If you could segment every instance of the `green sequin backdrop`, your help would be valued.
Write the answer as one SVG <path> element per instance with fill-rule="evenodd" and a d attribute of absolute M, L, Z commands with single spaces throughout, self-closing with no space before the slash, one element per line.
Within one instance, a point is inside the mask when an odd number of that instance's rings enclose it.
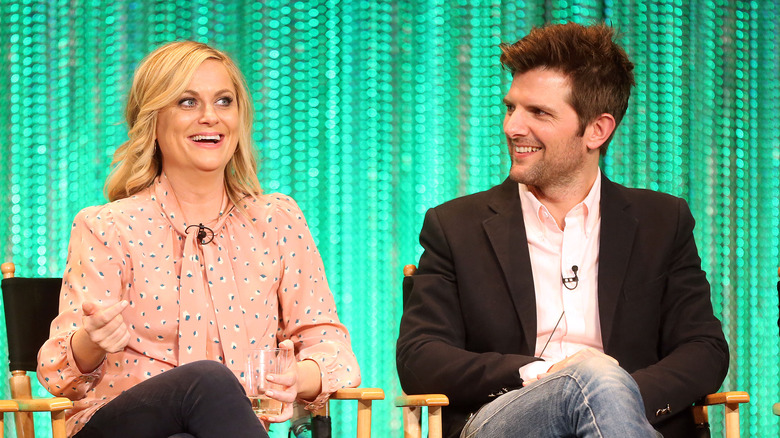
<path fill-rule="evenodd" d="M 373 430 L 376 437 L 401 437 L 400 413 L 390 400 L 400 392 L 395 370 L 394 349 L 401 309 L 401 266 L 418 261 L 417 237 L 425 210 L 451 198 L 487 188 L 502 181 L 509 169 L 501 130 L 502 98 L 510 79 L 498 64 L 498 43 L 514 41 L 542 22 L 608 20 L 622 32 L 620 40 L 636 64 L 637 83 L 627 114 L 601 167 L 617 182 L 669 192 L 687 199 L 697 220 L 696 236 L 705 269 L 713 286 L 712 299 L 730 345 L 733 360 L 723 389 L 750 391 L 752 401 L 741 411 L 744 436 L 778 436 L 780 419 L 771 415 L 771 404 L 780 401 L 780 369 L 775 271 L 779 261 L 780 99 L 779 60 L 780 8 L 776 1 L 676 0 L 589 1 L 585 0 L 378 0 L 302 0 L 298 1 L 158 0 L 0 0 L 0 101 L 0 236 L 2 260 L 15 260 L 19 276 L 62 275 L 71 221 L 79 208 L 104 202 L 102 188 L 114 149 L 125 140 L 122 108 L 135 66 L 152 48 L 175 39 L 196 39 L 230 52 L 244 72 L 256 105 L 255 140 L 261 163 L 259 178 L 265 191 L 289 193 L 300 203 L 319 246 L 342 319 L 351 330 L 365 385 L 383 387 L 388 400 L 375 403 Z M 354 402 L 336 402 L 335 437 L 354 436 Z M 721 429 L 722 409 L 713 409 L 715 437 Z M 7 381 L 1 378 L 0 396 L 8 396 Z M 272 436 L 287 436 L 278 426 Z"/>

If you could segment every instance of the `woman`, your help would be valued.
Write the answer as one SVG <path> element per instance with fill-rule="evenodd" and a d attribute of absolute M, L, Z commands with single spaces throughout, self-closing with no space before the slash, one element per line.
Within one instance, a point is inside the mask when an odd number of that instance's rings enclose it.
<path fill-rule="evenodd" d="M 248 347 L 294 349 L 296 364 L 285 373 L 268 378 L 285 388 L 268 395 L 285 403 L 281 415 L 261 418 L 264 422 L 282 422 L 292 416 L 291 402 L 297 399 L 312 408 L 322 405 L 333 390 L 359 385 L 360 375 L 346 328 L 339 322 L 320 258 L 300 209 L 292 199 L 279 195 L 260 195 L 251 137 L 253 106 L 238 68 L 226 55 L 202 43 L 174 42 L 156 49 L 138 67 L 127 104 L 128 140 L 115 152 L 114 168 L 105 185 L 109 204 L 83 209 L 74 220 L 60 302 L 60 314 L 51 325 L 51 337 L 39 351 L 38 379 L 53 395 L 69 397 L 75 405 L 68 419 L 68 436 L 163 437 L 184 433 L 198 436 L 267 437 L 263 425 L 254 414 L 240 383 Z"/>

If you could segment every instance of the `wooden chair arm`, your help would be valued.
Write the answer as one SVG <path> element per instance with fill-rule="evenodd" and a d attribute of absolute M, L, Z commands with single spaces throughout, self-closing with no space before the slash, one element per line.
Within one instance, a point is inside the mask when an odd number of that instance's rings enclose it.
<path fill-rule="evenodd" d="M 731 392 L 716 393 L 707 395 L 702 401 L 696 403 L 693 407 L 693 416 L 696 424 L 708 424 L 708 406 L 724 404 L 725 408 L 724 416 L 725 422 L 725 433 L 726 437 L 740 437 L 739 424 L 739 404 L 744 403 L 748 403 L 750 399 L 748 393 L 740 391 L 729 391 Z"/>
<path fill-rule="evenodd" d="M 708 406 L 720 404 L 733 404 L 748 403 L 750 399 L 748 392 L 736 391 L 730 391 L 728 392 L 716 393 L 707 395 L 702 401 L 697 403 L 697 405 L 704 406 Z"/>
<path fill-rule="evenodd" d="M 11 400 L 0 400 L 0 412 L 16 412 L 18 411 L 18 407 L 17 403 Z"/>
<path fill-rule="evenodd" d="M 385 396 L 383 390 L 379 388 L 342 388 L 331 394 L 330 399 L 339 400 L 383 400 Z"/>
<path fill-rule="evenodd" d="M 19 411 L 26 412 L 48 412 L 61 411 L 72 408 L 73 404 L 69 399 L 61 397 L 53 397 L 55 398 L 39 399 L 12 399 L 18 406 Z"/>
<path fill-rule="evenodd" d="M 403 395 L 395 398 L 395 407 L 410 407 L 433 406 L 449 406 L 449 401 L 447 396 L 442 394 L 419 394 L 415 395 Z"/>

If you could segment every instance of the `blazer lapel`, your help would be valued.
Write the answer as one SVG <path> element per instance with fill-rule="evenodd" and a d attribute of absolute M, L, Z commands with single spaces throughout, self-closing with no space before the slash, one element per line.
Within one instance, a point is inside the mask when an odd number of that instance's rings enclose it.
<path fill-rule="evenodd" d="M 513 303 L 521 325 L 529 351 L 528 355 L 534 355 L 536 339 L 536 319 L 534 285 L 526 234 L 517 183 L 507 179 L 497 189 L 488 205 L 497 214 L 483 221 L 483 226 L 492 246 L 505 277 Z"/>
<path fill-rule="evenodd" d="M 601 222 L 598 277 L 598 291 L 599 313 L 603 346 L 607 352 L 611 335 L 615 310 L 620 297 L 633 245 L 634 237 L 638 223 L 637 219 L 627 212 L 628 200 L 620 193 L 616 184 L 610 181 L 606 177 L 602 177 L 601 210 Z"/>

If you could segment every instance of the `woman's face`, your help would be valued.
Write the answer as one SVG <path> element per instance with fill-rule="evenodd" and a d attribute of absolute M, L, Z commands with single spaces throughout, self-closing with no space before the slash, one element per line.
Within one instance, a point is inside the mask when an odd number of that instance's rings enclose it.
<path fill-rule="evenodd" d="M 186 90 L 171 104 L 159 111 L 157 118 L 156 137 L 163 159 L 162 169 L 168 177 L 179 178 L 201 178 L 210 174 L 222 175 L 227 164 L 234 153 L 238 142 L 239 114 L 235 88 L 225 67 L 217 60 L 210 59 L 203 62 L 196 70 Z"/>

